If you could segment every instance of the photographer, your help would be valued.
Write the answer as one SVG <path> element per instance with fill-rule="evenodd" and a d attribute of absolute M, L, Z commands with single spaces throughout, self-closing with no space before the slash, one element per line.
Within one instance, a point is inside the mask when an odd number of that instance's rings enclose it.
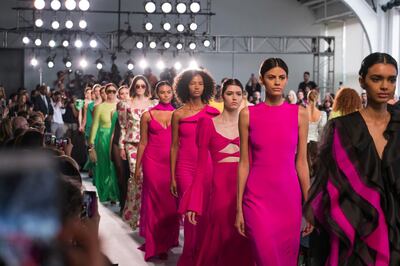
<path fill-rule="evenodd" d="M 66 110 L 64 104 L 64 100 L 60 92 L 57 91 L 53 93 L 51 101 L 51 104 L 53 108 L 54 112 L 51 125 L 51 133 L 57 137 L 57 138 L 61 138 L 64 137 L 65 133 L 64 123 L 63 116 L 65 114 Z"/>

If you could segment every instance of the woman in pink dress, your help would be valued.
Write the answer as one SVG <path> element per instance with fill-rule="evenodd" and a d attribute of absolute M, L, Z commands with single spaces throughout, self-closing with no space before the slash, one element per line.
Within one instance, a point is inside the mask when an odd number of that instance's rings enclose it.
<path fill-rule="evenodd" d="M 224 110 L 221 115 L 213 118 L 203 118 L 199 120 L 197 133 L 198 155 L 198 161 L 195 179 L 181 201 L 180 212 L 185 213 L 187 210 L 187 217 L 192 224 L 197 225 L 197 217 L 207 215 L 204 237 L 208 241 L 203 241 L 196 256 L 195 265 L 200 266 L 250 266 L 255 265 L 251 254 L 250 241 L 238 233 L 234 226 L 236 214 L 236 191 L 237 171 L 239 159 L 239 136 L 238 125 L 239 111 L 243 97 L 243 87 L 238 79 L 227 79 L 222 86 L 222 97 L 224 101 Z M 208 211 L 204 213 L 203 199 L 204 189 L 204 182 L 207 172 L 207 159 L 209 152 L 213 161 L 211 184 L 211 190 L 210 205 Z"/>
<path fill-rule="evenodd" d="M 143 165 L 142 205 L 140 213 L 139 234 L 145 239 L 146 243 L 139 248 L 145 251 L 145 261 L 157 255 L 162 259 L 166 259 L 168 250 L 178 245 L 179 230 L 180 220 L 177 212 L 176 201 L 169 191 L 170 177 L 171 118 L 174 108 L 171 104 L 173 93 L 171 85 L 166 81 L 161 81 L 156 86 L 155 91 L 160 101 L 158 105 L 142 115 L 140 125 L 140 141 L 138 149 L 134 178 L 136 182 L 140 182 L 141 172 L 140 166 Z"/>
<path fill-rule="evenodd" d="M 288 77 L 288 68 L 284 61 L 278 58 L 271 58 L 264 61 L 260 68 L 260 80 L 266 89 L 266 100 L 260 104 L 243 109 L 240 113 L 239 120 L 240 142 L 240 156 L 238 182 L 238 194 L 236 226 L 241 234 L 247 236 L 251 242 L 257 265 L 262 266 L 268 265 L 279 266 L 297 266 L 301 230 L 302 210 L 302 197 L 307 200 L 307 192 L 309 188 L 309 176 L 306 152 L 308 124 L 308 115 L 305 108 L 286 103 L 283 97 L 283 93 Z M 309 234 L 312 228 L 308 223 L 302 234 Z"/>
<path fill-rule="evenodd" d="M 196 130 L 198 120 L 202 117 L 212 117 L 219 114 L 218 110 L 207 105 L 212 96 L 215 85 L 215 83 L 211 76 L 205 70 L 186 70 L 177 76 L 174 83 L 174 88 L 179 99 L 184 105 L 173 113 L 172 118 L 172 134 L 171 157 L 171 193 L 180 200 L 185 192 L 190 186 L 195 175 L 197 160 Z M 202 241 L 198 238 L 196 240 L 196 230 L 202 230 L 200 225 L 197 229 L 185 219 L 184 226 L 184 243 L 183 252 L 178 262 L 178 265 L 186 265 L 190 266 L 194 265 L 194 260 L 196 249 L 196 245 Z"/>

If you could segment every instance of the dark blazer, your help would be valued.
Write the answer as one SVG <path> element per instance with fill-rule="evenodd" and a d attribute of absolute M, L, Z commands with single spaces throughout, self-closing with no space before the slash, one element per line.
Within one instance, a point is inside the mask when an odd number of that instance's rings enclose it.
<path fill-rule="evenodd" d="M 42 95 L 39 95 L 34 98 L 33 97 L 34 111 L 39 111 L 43 113 L 45 115 L 53 115 L 54 113 L 53 107 L 52 106 L 51 101 L 49 96 L 46 96 L 47 104 L 48 102 L 48 107 L 46 107 L 46 105 L 41 96 Z"/>

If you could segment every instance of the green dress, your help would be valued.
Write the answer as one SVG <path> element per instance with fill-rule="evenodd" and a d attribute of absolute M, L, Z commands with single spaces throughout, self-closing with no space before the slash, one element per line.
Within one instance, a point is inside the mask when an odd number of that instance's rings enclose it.
<path fill-rule="evenodd" d="M 94 178 L 94 182 L 96 186 L 100 202 L 111 201 L 118 201 L 119 197 L 119 192 L 115 168 L 110 158 L 110 150 L 112 131 L 111 125 L 112 123 L 112 114 L 116 107 L 116 103 L 109 103 L 105 102 L 96 106 L 93 118 L 93 122 L 88 144 L 94 144 L 97 156 L 97 162 L 95 165 Z"/>
<path fill-rule="evenodd" d="M 93 115 L 95 105 L 94 101 L 93 101 L 88 104 L 88 105 L 86 113 L 85 135 L 86 140 L 89 141 L 89 138 L 92 125 Z M 92 170 L 93 174 L 94 172 L 95 164 L 89 160 L 89 155 L 88 158 L 83 168 L 84 170 L 88 171 Z"/>

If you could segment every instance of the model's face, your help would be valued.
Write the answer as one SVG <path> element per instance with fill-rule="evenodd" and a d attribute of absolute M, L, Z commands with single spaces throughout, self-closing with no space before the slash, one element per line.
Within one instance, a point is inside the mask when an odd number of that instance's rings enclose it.
<path fill-rule="evenodd" d="M 94 91 L 94 94 L 96 98 L 99 98 L 101 95 L 100 90 L 101 92 L 101 88 L 100 87 L 96 87 Z"/>
<path fill-rule="evenodd" d="M 92 96 L 92 90 L 87 90 L 85 94 L 85 99 L 87 100 L 91 100 Z"/>
<path fill-rule="evenodd" d="M 301 91 L 300 90 L 297 94 L 297 96 L 299 100 L 303 100 L 304 98 L 304 93 Z"/>
<path fill-rule="evenodd" d="M 161 103 L 165 103 L 166 104 L 170 103 L 173 97 L 173 94 L 171 86 L 167 85 L 162 85 L 158 90 L 158 94 L 157 94 Z"/>
<path fill-rule="evenodd" d="M 294 97 L 292 93 L 289 93 L 288 95 L 288 99 L 291 103 L 292 102 L 294 101 Z"/>
<path fill-rule="evenodd" d="M 203 79 L 201 75 L 195 75 L 192 79 L 189 84 L 189 92 L 191 97 L 196 98 L 201 97 L 204 91 L 204 83 Z"/>
<path fill-rule="evenodd" d="M 136 95 L 140 96 L 144 95 L 147 88 L 147 86 L 145 82 L 142 80 L 140 79 L 136 82 L 135 87 L 135 91 Z"/>
<path fill-rule="evenodd" d="M 107 99 L 107 95 L 105 89 L 102 89 L 100 92 L 101 97 L 104 101 L 105 100 Z"/>
<path fill-rule="evenodd" d="M 236 85 L 229 85 L 225 91 L 223 95 L 224 104 L 224 108 L 228 110 L 235 110 L 239 108 L 243 99 L 243 95 L 242 91 L 240 87 Z"/>
<path fill-rule="evenodd" d="M 118 98 L 123 101 L 124 101 L 128 99 L 129 99 L 129 89 L 127 88 L 123 88 L 119 90 Z"/>
<path fill-rule="evenodd" d="M 108 86 L 105 90 L 107 98 L 107 100 L 111 100 L 111 101 L 116 99 L 116 97 L 117 89 L 113 86 Z"/>
<path fill-rule="evenodd" d="M 280 67 L 274 67 L 265 73 L 264 76 L 260 77 L 260 82 L 264 85 L 266 89 L 266 93 L 271 96 L 282 96 L 286 85 L 288 80 L 287 74 L 286 74 L 285 70 Z"/>
<path fill-rule="evenodd" d="M 368 102 L 382 103 L 386 103 L 393 98 L 396 87 L 397 76 L 397 72 L 395 67 L 390 64 L 386 64 L 380 63 L 372 66 L 368 69 L 368 72 L 365 78 L 360 78 L 360 83 L 361 87 L 365 89 L 367 93 Z"/>

